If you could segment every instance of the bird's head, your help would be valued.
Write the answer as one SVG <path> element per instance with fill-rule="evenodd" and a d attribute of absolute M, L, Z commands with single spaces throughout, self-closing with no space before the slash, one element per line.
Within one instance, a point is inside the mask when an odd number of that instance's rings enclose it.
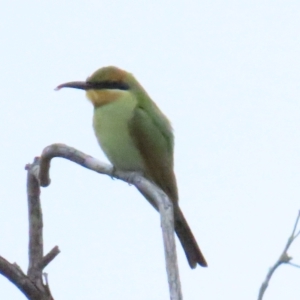
<path fill-rule="evenodd" d="M 86 91 L 87 98 L 96 106 L 101 106 L 105 104 L 109 103 L 117 99 L 123 92 L 128 92 L 138 84 L 134 77 L 129 73 L 116 67 L 110 66 L 108 67 L 104 67 L 96 71 L 85 81 L 77 81 L 65 83 L 58 86 L 55 90 L 59 90 L 62 88 L 72 88 L 81 89 Z"/>

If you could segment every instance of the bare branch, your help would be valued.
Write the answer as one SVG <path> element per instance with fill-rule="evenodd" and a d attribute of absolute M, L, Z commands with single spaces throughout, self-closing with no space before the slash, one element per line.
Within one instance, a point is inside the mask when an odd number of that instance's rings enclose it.
<path fill-rule="evenodd" d="M 296 235 L 295 234 L 295 233 L 297 229 L 300 216 L 300 209 L 298 212 L 298 215 L 295 222 L 291 236 L 291 237 L 295 238 L 299 235 L 300 231 L 300 229 Z"/>
<path fill-rule="evenodd" d="M 159 189 L 150 182 L 142 177 L 137 177 L 133 182 L 137 189 L 143 194 L 146 199 L 151 199 L 150 204 L 153 201 L 159 209 L 161 220 L 161 225 L 162 229 L 166 263 L 166 267 L 169 285 L 170 299 L 175 300 L 182 300 L 182 295 L 177 260 L 176 247 L 174 235 L 174 221 L 173 204 L 166 195 L 166 194 Z"/>
<path fill-rule="evenodd" d="M 181 300 L 182 298 L 181 288 L 177 260 L 174 232 L 173 206 L 166 194 L 153 184 L 144 178 L 139 173 L 133 172 L 124 172 L 116 170 L 110 165 L 103 163 L 88 155 L 87 155 L 80 151 L 62 144 L 54 144 L 45 148 L 40 158 L 40 167 L 39 178 L 41 186 L 48 186 L 51 182 L 49 174 L 51 159 L 55 157 L 61 157 L 67 159 L 93 171 L 113 177 L 117 178 L 134 185 L 144 196 L 151 204 L 159 208 L 165 251 L 166 264 L 170 293 L 171 300 Z"/>
<path fill-rule="evenodd" d="M 39 268 L 42 270 L 57 256 L 60 252 L 59 248 L 57 247 L 59 246 L 55 246 L 48 254 L 44 256 L 40 262 Z"/>
<path fill-rule="evenodd" d="M 42 269 L 38 266 L 43 257 L 43 223 L 41 206 L 40 201 L 40 188 L 39 183 L 37 179 L 31 171 L 38 168 L 39 159 L 35 159 L 33 164 L 28 166 L 27 186 L 28 204 L 29 226 L 29 260 L 28 275 L 31 280 L 39 285 L 42 285 Z"/>
<path fill-rule="evenodd" d="M 300 265 L 289 262 L 288 264 L 294 267 L 299 268 L 300 268 Z"/>
<path fill-rule="evenodd" d="M 49 289 L 43 282 L 43 270 L 48 263 L 50 263 L 59 252 L 58 246 L 56 247 L 48 254 L 44 258 L 43 253 L 43 218 L 40 199 L 40 184 L 37 176 L 39 172 L 39 167 L 40 159 L 35 157 L 33 164 L 29 164 L 26 166 L 27 174 L 27 189 L 28 205 L 29 227 L 29 265 L 27 274 L 29 279 L 33 282 L 45 299 L 53 299 L 53 298 Z"/>
<path fill-rule="evenodd" d="M 43 285 L 42 274 L 42 270 L 59 252 L 58 248 L 56 247 L 48 254 L 43 258 L 43 223 L 41 206 L 40 201 L 40 186 L 37 177 L 39 170 L 39 158 L 35 158 L 33 164 L 28 164 L 25 168 L 27 171 L 27 192 L 28 206 L 29 228 L 29 266 L 27 276 L 16 263 L 12 264 L 0 256 L 0 273 L 17 286 L 22 293 L 30 300 L 54 300 L 47 285 Z"/>
<path fill-rule="evenodd" d="M 15 285 L 28 299 L 33 300 L 51 300 L 51 298 L 47 297 L 43 297 L 43 295 L 39 289 L 37 287 L 22 271 L 19 267 L 14 264 L 9 263 L 9 262 L 2 257 L 0 255 L 0 273 Z"/>
<path fill-rule="evenodd" d="M 43 269 L 58 255 L 59 250 L 57 246 L 52 249 L 46 256 L 43 256 L 43 226 L 42 213 L 40 201 L 40 186 L 48 186 L 51 182 L 49 174 L 51 159 L 55 157 L 61 157 L 67 159 L 96 172 L 120 179 L 134 185 L 154 207 L 158 208 L 160 213 L 165 253 L 167 271 L 169 286 L 171 300 L 181 300 L 182 296 L 177 261 L 174 233 L 174 222 L 173 205 L 165 193 L 149 181 L 144 178 L 138 173 L 117 171 L 110 165 L 100 162 L 94 158 L 66 145 L 58 144 L 54 144 L 45 148 L 40 158 L 35 158 L 34 163 L 26 166 L 28 173 L 27 186 L 29 217 L 29 230 L 30 234 L 29 247 L 29 261 L 28 276 L 25 275 L 20 268 L 9 263 L 4 259 L 0 259 L 0 273 L 4 275 L 20 289 L 29 300 L 53 300 L 49 287 L 47 274 L 42 274 Z M 44 285 L 42 276 L 44 276 L 45 283 Z"/>
<path fill-rule="evenodd" d="M 49 172 L 51 159 L 55 157 L 59 157 L 67 159 L 76 163 L 84 167 L 94 171 L 98 173 L 105 174 L 109 175 L 110 177 L 113 175 L 114 171 L 112 166 L 98 161 L 92 157 L 76 149 L 63 144 L 54 144 L 49 146 L 44 149 L 41 156 L 39 176 L 40 184 L 41 186 L 45 187 L 49 185 L 51 181 L 50 179 Z"/>
<path fill-rule="evenodd" d="M 286 245 L 282 253 L 276 263 L 269 270 L 264 281 L 261 286 L 259 292 L 258 300 L 262 300 L 265 292 L 269 284 L 271 278 L 274 273 L 279 266 L 283 264 L 288 264 L 296 267 L 300 267 L 299 266 L 290 262 L 293 259 L 287 253 L 288 250 L 291 245 L 295 239 L 299 236 L 300 230 L 295 235 L 300 217 L 300 211 L 299 211 L 295 222 L 291 236 L 289 237 Z"/>

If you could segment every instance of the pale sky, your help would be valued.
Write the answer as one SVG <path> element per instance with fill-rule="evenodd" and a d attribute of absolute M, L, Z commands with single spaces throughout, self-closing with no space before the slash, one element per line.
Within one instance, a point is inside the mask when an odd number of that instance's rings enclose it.
<path fill-rule="evenodd" d="M 74 147 L 103 161 L 107 160 L 97 144 L 91 125 L 93 109 L 82 91 L 68 89 L 56 92 L 52 89 L 65 81 L 84 80 L 99 67 L 114 65 L 133 73 L 173 124 L 175 135 L 175 167 L 180 197 L 180 205 L 209 264 L 208 268 L 190 269 L 179 243 L 177 247 L 183 294 L 185 300 L 255 299 L 266 273 L 280 255 L 291 232 L 300 204 L 300 83 L 300 16 L 300 1 L 190 1 L 90 1 L 16 1 L 2 3 L 0 13 L 0 75 L 2 96 L 0 113 L 1 131 L 0 248 L 0 254 L 11 262 L 17 262 L 26 272 L 28 232 L 25 164 L 32 161 L 49 144 L 60 142 Z M 159 216 L 134 188 L 122 182 L 99 175 L 63 159 L 54 159 L 51 170 L 52 185 L 42 191 L 45 252 L 57 244 L 62 252 L 45 270 L 49 275 L 50 286 L 55 299 L 89 300 L 98 299 L 116 300 L 122 299 L 164 300 L 169 298 Z M 299 299 L 300 270 L 284 265 L 276 272 L 266 293 L 264 300 Z M 6 279 L 0 276 L 0 299 L 21 300 L 26 298 Z M 296 263 L 300 264 L 300 239 L 288 251 Z"/>

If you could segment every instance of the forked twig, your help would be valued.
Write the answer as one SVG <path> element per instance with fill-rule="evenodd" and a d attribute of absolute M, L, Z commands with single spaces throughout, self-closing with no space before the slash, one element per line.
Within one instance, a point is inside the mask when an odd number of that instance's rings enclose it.
<path fill-rule="evenodd" d="M 286 245 L 282 253 L 274 265 L 269 270 L 264 281 L 261 286 L 259 292 L 258 300 L 262 300 L 265 292 L 268 286 L 272 276 L 278 267 L 283 264 L 288 264 L 299 268 L 300 266 L 296 264 L 292 263 L 291 264 L 292 257 L 289 256 L 287 252 L 289 248 L 291 245 L 299 235 L 300 233 L 300 229 L 296 232 L 298 225 L 300 217 L 300 211 L 299 211 L 295 222 L 291 236 L 289 237 Z"/>
<path fill-rule="evenodd" d="M 59 250 L 57 246 L 52 249 L 47 255 L 43 256 L 43 223 L 41 206 L 40 201 L 40 186 L 47 187 L 50 183 L 50 178 L 49 174 L 51 159 L 57 157 L 65 158 L 93 171 L 120 179 L 134 185 L 145 197 L 149 202 L 159 208 L 163 237 L 170 296 L 170 300 L 181 300 L 182 296 L 177 261 L 174 233 L 173 205 L 164 192 L 139 174 L 134 172 L 123 172 L 114 170 L 112 166 L 101 162 L 92 157 L 81 152 L 75 149 L 62 144 L 54 144 L 45 148 L 41 156 L 35 159 L 33 163 L 25 166 L 28 173 L 27 182 L 28 205 L 29 217 L 29 266 L 27 275 L 16 265 L 8 262 L 4 258 L 0 257 L 0 273 L 17 286 L 29 300 L 53 300 L 48 283 L 48 279 L 47 274 L 43 273 L 43 269 L 59 254 Z M 43 280 L 44 275 L 45 284 Z"/>
<path fill-rule="evenodd" d="M 36 175 L 39 169 L 39 159 L 35 159 L 33 163 L 26 165 L 27 175 L 27 194 L 28 206 L 29 228 L 29 247 L 28 251 L 29 257 L 29 265 L 27 274 L 25 274 L 17 264 L 9 262 L 0 256 L 0 273 L 13 283 L 29 300 L 54 300 L 47 285 L 43 283 L 42 274 L 43 270 L 56 256 L 59 252 L 58 247 L 54 247 L 46 256 L 43 256 L 43 223 L 40 199 L 40 186 Z"/>

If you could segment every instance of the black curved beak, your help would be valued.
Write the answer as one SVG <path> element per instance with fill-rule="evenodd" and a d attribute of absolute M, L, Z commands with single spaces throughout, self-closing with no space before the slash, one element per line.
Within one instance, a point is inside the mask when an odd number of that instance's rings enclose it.
<path fill-rule="evenodd" d="M 61 84 L 54 89 L 57 90 L 57 91 L 63 88 L 72 88 L 84 90 L 87 90 L 92 88 L 92 85 L 89 83 L 88 82 L 74 81 L 75 82 L 70 82 Z"/>

